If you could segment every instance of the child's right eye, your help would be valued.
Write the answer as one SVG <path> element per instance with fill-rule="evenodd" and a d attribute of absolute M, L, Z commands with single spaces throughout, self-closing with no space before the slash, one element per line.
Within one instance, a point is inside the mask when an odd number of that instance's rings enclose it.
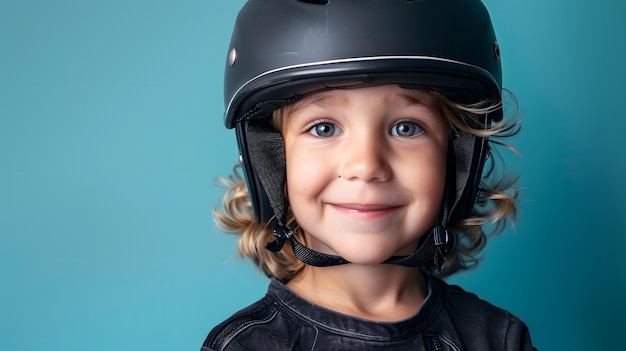
<path fill-rule="evenodd" d="M 309 133 L 319 137 L 332 137 L 337 136 L 341 134 L 341 130 L 336 125 L 326 122 L 316 124 L 309 129 Z"/>

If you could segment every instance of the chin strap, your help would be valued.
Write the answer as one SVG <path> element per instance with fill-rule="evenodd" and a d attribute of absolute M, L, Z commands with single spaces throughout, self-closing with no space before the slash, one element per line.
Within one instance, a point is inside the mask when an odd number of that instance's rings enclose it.
<path fill-rule="evenodd" d="M 340 256 L 327 254 L 316 251 L 309 248 L 300 243 L 293 235 L 293 230 L 288 225 L 284 224 L 278 219 L 274 219 L 272 222 L 272 227 L 275 240 L 265 244 L 265 248 L 273 252 L 277 252 L 281 250 L 286 240 L 290 241 L 294 254 L 298 260 L 308 265 L 319 267 L 323 267 L 339 265 L 351 263 Z"/>
<path fill-rule="evenodd" d="M 454 236 L 449 234 L 450 229 L 444 229 L 442 224 L 435 225 L 429 234 L 413 254 L 406 256 L 394 256 L 383 262 L 387 264 L 394 264 L 409 267 L 433 266 L 435 273 L 439 274 L 444 263 L 447 258 L 448 253 L 452 251 Z"/>
<path fill-rule="evenodd" d="M 407 256 L 394 256 L 381 263 L 386 264 L 394 264 L 406 267 L 419 267 L 430 266 L 434 267 L 435 273 L 439 274 L 449 252 L 454 250 L 455 243 L 454 234 L 450 234 L 450 229 L 445 229 L 439 224 L 434 227 L 426 238 L 412 254 Z M 351 263 L 338 255 L 332 255 L 313 250 L 300 243 L 294 236 L 291 228 L 278 219 L 272 220 L 272 226 L 275 239 L 274 241 L 266 243 L 265 248 L 273 252 L 277 252 L 281 250 L 286 240 L 290 241 L 294 253 L 297 259 L 306 264 L 317 267 L 326 267 Z"/>

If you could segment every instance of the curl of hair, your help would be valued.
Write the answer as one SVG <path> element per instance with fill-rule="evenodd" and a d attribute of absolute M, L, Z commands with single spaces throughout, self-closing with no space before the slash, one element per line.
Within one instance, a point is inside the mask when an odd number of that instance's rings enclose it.
<path fill-rule="evenodd" d="M 504 101 L 508 103 L 505 109 L 501 101 L 494 102 L 484 101 L 474 104 L 461 104 L 453 102 L 438 94 L 433 93 L 437 100 L 442 113 L 449 121 L 452 134 L 456 129 L 488 140 L 489 152 L 480 183 L 477 197 L 469 217 L 450 224 L 457 237 L 457 246 L 455 251 L 449 254 L 445 264 L 439 275 L 446 276 L 475 267 L 480 261 L 479 255 L 486 245 L 488 237 L 501 233 L 508 224 L 514 225 L 518 215 L 519 188 L 517 186 L 518 176 L 505 172 L 504 160 L 499 150 L 503 148 L 518 154 L 516 149 L 502 140 L 518 135 L 522 126 L 519 117 L 518 104 L 513 94 L 505 90 Z M 486 128 L 480 125 L 476 116 L 482 116 L 486 114 L 502 113 L 504 109 L 508 114 L 501 121 Z M 478 128 L 471 127 L 478 124 Z"/>
<path fill-rule="evenodd" d="M 214 207 L 214 218 L 217 228 L 224 233 L 238 235 L 238 251 L 240 256 L 244 258 L 250 258 L 259 269 L 268 277 L 276 277 L 280 279 L 289 279 L 299 272 L 304 266 L 294 255 L 289 242 L 287 241 L 284 248 L 278 252 L 272 252 L 264 248 L 265 244 L 274 240 L 272 229 L 267 223 L 260 223 L 255 220 L 253 213 L 247 185 L 240 173 L 241 165 L 237 164 L 228 178 L 219 178 L 218 181 L 227 188 L 223 198 L 223 210 Z M 299 241 L 304 242 L 302 231 L 298 228 L 292 215 L 288 219 L 288 223 L 294 230 L 294 234 Z"/>
<path fill-rule="evenodd" d="M 508 93 L 513 110 L 510 117 L 486 128 L 473 128 L 469 125 L 477 125 L 477 116 L 500 112 L 503 107 L 500 101 L 494 103 L 489 101 L 468 105 L 455 103 L 435 92 L 429 92 L 442 115 L 449 120 L 451 133 L 459 130 L 488 140 L 490 154 L 486 163 L 476 200 L 470 217 L 451 224 L 457 238 L 456 251 L 450 252 L 439 276 L 449 276 L 459 271 L 475 267 L 480 261 L 479 255 L 486 245 L 488 236 L 500 233 L 508 223 L 515 223 L 518 211 L 518 200 L 519 190 L 516 186 L 517 177 L 504 173 L 504 161 L 497 149 L 502 147 L 517 153 L 515 149 L 501 140 L 517 135 L 521 127 L 521 123 L 518 117 L 517 102 L 512 94 Z M 289 280 L 303 269 L 304 264 L 295 257 L 289 243 L 279 252 L 271 252 L 264 247 L 266 243 L 274 240 L 271 226 L 266 223 L 260 223 L 255 220 L 246 183 L 240 173 L 241 165 L 237 164 L 229 178 L 218 179 L 227 189 L 223 198 L 223 210 L 214 208 L 214 217 L 217 227 L 223 232 L 238 235 L 238 251 L 241 257 L 250 258 L 260 270 L 269 277 L 275 277 L 282 280 Z M 306 244 L 306 239 L 290 211 L 288 215 L 288 223 L 299 241 Z M 274 121 L 280 123 L 282 111 L 275 111 Z M 485 227 L 492 229 L 486 232 Z"/>

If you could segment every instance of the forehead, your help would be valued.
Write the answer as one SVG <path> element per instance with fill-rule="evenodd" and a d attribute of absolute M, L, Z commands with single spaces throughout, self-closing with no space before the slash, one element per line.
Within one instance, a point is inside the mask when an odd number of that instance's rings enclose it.
<path fill-rule="evenodd" d="M 392 105 L 421 105 L 433 109 L 437 108 L 437 101 L 433 94 L 429 91 L 423 90 L 403 88 L 397 85 L 378 85 L 376 86 L 366 86 L 355 88 L 333 89 L 306 95 L 299 101 L 289 106 L 287 112 L 292 114 L 308 107 L 319 107 L 323 108 L 336 107 L 342 107 L 360 99 L 366 99 L 368 102 L 374 99 L 382 103 Z"/>

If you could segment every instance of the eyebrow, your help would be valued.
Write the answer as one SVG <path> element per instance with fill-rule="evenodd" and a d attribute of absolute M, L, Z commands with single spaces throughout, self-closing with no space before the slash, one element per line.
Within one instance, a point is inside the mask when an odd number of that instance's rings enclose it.
<path fill-rule="evenodd" d="M 441 108 L 436 97 L 431 94 L 427 92 L 421 91 L 409 91 L 405 92 L 401 92 L 393 96 L 406 103 L 410 106 L 416 106 L 423 107 L 431 111 L 433 115 L 445 121 L 447 118 L 445 112 Z"/>
<path fill-rule="evenodd" d="M 407 93 L 402 92 L 395 95 L 395 96 L 400 98 L 400 100 L 410 105 L 419 105 L 424 106 L 429 108 L 433 108 L 433 99 L 428 94 L 424 93 L 415 94 Z"/>
<path fill-rule="evenodd" d="M 322 107 L 327 106 L 338 100 L 338 97 L 334 95 L 320 93 L 307 98 L 300 101 L 290 106 L 289 114 L 293 114 L 298 112 L 301 109 L 309 105 L 316 105 Z"/>

